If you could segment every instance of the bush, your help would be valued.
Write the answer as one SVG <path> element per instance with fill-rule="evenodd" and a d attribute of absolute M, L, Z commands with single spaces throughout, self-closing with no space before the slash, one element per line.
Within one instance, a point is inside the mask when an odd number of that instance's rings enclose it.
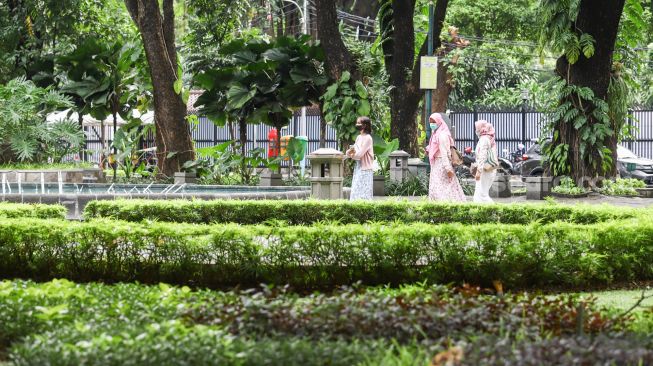
<path fill-rule="evenodd" d="M 601 194 L 612 196 L 638 196 L 639 194 L 636 189 L 639 188 L 645 188 L 646 184 L 642 181 L 637 179 L 617 179 L 614 182 L 610 180 L 604 180 L 602 188 L 599 190 Z"/>
<path fill-rule="evenodd" d="M 0 218 L 19 218 L 23 217 L 26 218 L 57 219 L 64 219 L 66 215 L 66 207 L 59 205 L 33 204 L 20 204 L 16 203 L 0 202 Z"/>
<path fill-rule="evenodd" d="M 119 281 L 164 282 L 212 287 L 239 285 L 251 286 L 260 283 L 290 284 L 299 288 L 318 288 L 362 281 L 367 284 L 395 284 L 418 281 L 435 283 L 462 282 L 489 285 L 494 280 L 501 280 L 509 286 L 521 287 L 544 286 L 585 286 L 622 281 L 653 279 L 653 222 L 644 218 L 584 226 L 565 223 L 545 225 L 534 224 L 525 226 L 488 224 L 472 226 L 457 224 L 436 225 L 420 224 L 317 225 L 309 227 L 215 225 L 211 226 L 164 223 L 141 224 L 102 220 L 85 223 L 29 219 L 8 219 L 0 222 L 0 277 L 46 279 L 61 277 L 83 281 Z"/>
<path fill-rule="evenodd" d="M 621 207 L 576 205 L 572 206 L 543 204 L 515 204 L 511 205 L 457 204 L 426 202 L 404 202 L 390 201 L 378 202 L 320 201 L 316 200 L 304 201 L 293 201 L 287 200 L 265 201 L 215 200 L 209 201 L 165 200 L 117 200 L 113 201 L 90 201 L 83 212 L 86 219 L 104 217 L 136 222 L 145 220 L 194 223 L 221 223 L 260 224 L 271 220 L 285 222 L 291 225 L 306 225 L 318 222 L 331 221 L 344 224 L 374 222 L 390 222 L 397 221 L 405 223 L 421 222 L 434 224 L 458 222 L 469 224 L 495 223 L 526 224 L 534 222 L 545 223 L 564 221 L 582 224 L 602 222 L 615 219 L 631 218 L 637 215 L 637 211 Z"/>
<path fill-rule="evenodd" d="M 447 344 L 459 344 L 464 365 L 495 364 L 634 364 L 639 360 L 651 363 L 650 341 L 636 339 L 634 334 L 620 332 L 629 319 L 609 318 L 596 311 L 590 299 L 586 305 L 584 327 L 593 337 L 586 338 L 575 335 L 578 299 L 572 296 L 538 296 L 519 294 L 501 297 L 479 294 L 479 289 L 411 286 L 397 290 L 381 289 L 344 289 L 331 294 L 315 294 L 304 297 L 269 287 L 254 291 L 212 292 L 166 286 L 76 284 L 62 279 L 43 284 L 21 281 L 0 281 L 0 353 L 15 365 L 188 365 L 209 364 L 232 365 L 424 365 Z"/>
<path fill-rule="evenodd" d="M 401 182 L 397 182 L 386 180 L 385 192 L 386 196 L 428 196 L 428 187 L 429 183 L 428 181 L 428 177 L 424 176 L 412 176 L 407 179 Z"/>
<path fill-rule="evenodd" d="M 584 188 L 578 187 L 572 178 L 568 177 L 561 178 L 560 184 L 552 189 L 552 192 L 560 194 L 576 196 L 582 195 L 588 192 Z"/>

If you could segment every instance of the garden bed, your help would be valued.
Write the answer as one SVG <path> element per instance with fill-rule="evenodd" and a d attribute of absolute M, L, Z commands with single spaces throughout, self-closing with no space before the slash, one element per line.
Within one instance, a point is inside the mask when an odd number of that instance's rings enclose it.
<path fill-rule="evenodd" d="M 0 281 L 0 362 L 8 361 L 13 365 L 160 365 L 198 364 L 299 366 L 304 365 L 426 365 L 435 360 L 458 360 L 455 365 L 506 364 L 605 364 L 636 365 L 653 363 L 650 338 L 632 330 L 633 319 L 598 307 L 592 299 L 581 299 L 575 295 L 543 296 L 515 293 L 501 296 L 472 287 L 410 286 L 402 289 L 370 288 L 342 289 L 332 293 L 301 296 L 275 287 L 260 287 L 256 290 L 223 292 L 199 291 L 168 286 L 77 284 L 63 279 L 41 284 L 23 281 Z"/>

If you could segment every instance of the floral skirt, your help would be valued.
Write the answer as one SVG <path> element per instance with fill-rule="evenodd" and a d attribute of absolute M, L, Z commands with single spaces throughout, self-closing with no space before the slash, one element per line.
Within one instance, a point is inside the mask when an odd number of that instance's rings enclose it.
<path fill-rule="evenodd" d="M 356 164 L 353 175 L 350 198 L 350 200 L 356 200 L 360 199 L 367 200 L 371 200 L 373 196 L 373 176 L 374 172 L 371 170 L 361 170 L 361 163 L 357 161 Z"/>
<path fill-rule="evenodd" d="M 431 166 L 431 170 L 429 184 L 429 200 L 440 201 L 465 202 L 466 199 L 457 177 L 449 178 L 447 175 L 447 167 L 442 159 L 438 158 Z"/>

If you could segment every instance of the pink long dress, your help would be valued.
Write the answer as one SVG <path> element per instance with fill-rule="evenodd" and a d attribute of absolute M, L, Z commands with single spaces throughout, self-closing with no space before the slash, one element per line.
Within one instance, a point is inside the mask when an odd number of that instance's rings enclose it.
<path fill-rule="evenodd" d="M 449 178 L 446 173 L 453 169 L 448 154 L 450 150 L 450 142 L 446 135 L 441 135 L 439 139 L 439 154 L 431 163 L 431 170 L 429 184 L 429 199 L 436 201 L 465 202 L 466 200 L 463 190 L 456 176 Z"/>

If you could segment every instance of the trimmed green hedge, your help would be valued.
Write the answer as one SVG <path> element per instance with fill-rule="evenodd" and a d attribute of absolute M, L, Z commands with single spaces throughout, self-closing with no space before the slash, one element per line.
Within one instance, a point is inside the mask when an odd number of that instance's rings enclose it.
<path fill-rule="evenodd" d="M 294 227 L 149 223 L 143 224 L 104 220 L 83 223 L 54 220 L 8 219 L 0 222 L 0 278 L 31 278 L 39 280 L 61 277 L 83 281 L 140 281 L 145 283 L 164 282 L 212 287 L 266 283 L 290 284 L 299 288 L 314 288 L 361 282 L 368 284 L 395 284 L 418 281 L 435 283 L 462 282 L 490 285 L 492 280 L 500 280 L 510 287 L 555 286 L 583 286 L 621 281 L 653 280 L 653 221 L 642 218 L 589 225 L 563 223 L 520 225 L 490 224 L 467 226 L 460 224 L 429 225 L 425 224 L 395 225 L 391 224 L 298 226 Z"/>
<path fill-rule="evenodd" d="M 17 218 L 26 217 L 46 219 L 64 219 L 66 215 L 66 208 L 61 205 L 31 204 L 25 204 L 4 202 L 0 202 L 0 218 Z"/>
<path fill-rule="evenodd" d="M 85 208 L 83 216 L 87 219 L 104 217 L 135 222 L 146 220 L 187 223 L 235 223 L 251 225 L 260 224 L 269 221 L 279 221 L 294 225 L 312 224 L 318 222 L 331 221 L 346 224 L 357 224 L 369 222 L 388 222 L 399 221 L 405 223 L 421 222 L 428 223 L 449 223 L 456 222 L 472 224 L 493 223 L 526 224 L 535 222 L 546 223 L 557 221 L 586 224 L 633 217 L 637 215 L 637 210 L 620 207 L 579 205 L 574 206 L 543 204 L 531 204 L 491 205 L 388 201 L 376 202 L 322 201 L 315 200 L 303 201 L 282 200 L 272 201 L 251 201 L 229 200 L 202 201 L 172 200 L 159 201 L 151 200 L 117 200 L 115 201 L 91 201 Z"/>

